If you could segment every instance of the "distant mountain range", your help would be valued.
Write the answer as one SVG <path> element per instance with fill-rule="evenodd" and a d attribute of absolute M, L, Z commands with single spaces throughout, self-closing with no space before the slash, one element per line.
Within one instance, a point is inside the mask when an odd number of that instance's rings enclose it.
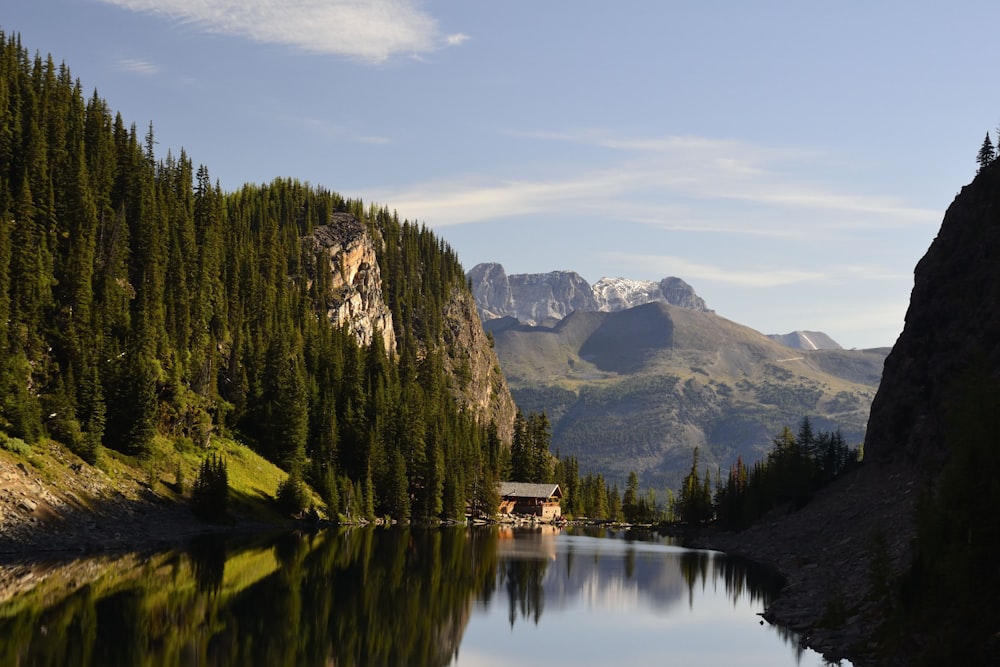
<path fill-rule="evenodd" d="M 633 280 L 622 278 L 603 278 L 592 286 L 575 271 L 556 271 L 540 274 L 507 274 L 502 265 L 495 263 L 483 263 L 475 266 L 468 273 L 481 319 L 487 320 L 511 316 L 523 323 L 533 325 L 554 322 L 575 311 L 602 312 L 615 312 L 651 302 L 661 302 L 705 312 L 711 312 L 690 285 L 679 278 L 669 277 L 659 282 Z"/>
<path fill-rule="evenodd" d="M 684 280 L 670 277 L 658 282 L 605 278 L 592 286 L 574 271 L 508 275 L 500 264 L 480 264 L 467 273 L 484 327 L 493 336 L 497 356 L 519 408 L 525 413 L 545 411 L 553 426 L 553 451 L 578 456 L 582 471 L 599 471 L 619 483 L 634 469 L 645 486 L 675 488 L 690 466 L 693 447 L 700 447 L 702 463 L 725 471 L 738 456 L 749 463 L 764 455 L 783 426 L 795 427 L 807 416 L 816 430 L 841 430 L 849 444 L 860 444 L 887 350 L 844 350 L 826 334 L 809 330 L 769 336 L 716 315 Z"/>
<path fill-rule="evenodd" d="M 703 312 L 713 312 L 689 284 L 677 277 L 668 277 L 658 282 L 606 277 L 591 285 L 578 273 L 571 271 L 555 271 L 537 274 L 507 274 L 500 263 L 479 263 L 467 273 L 482 321 L 510 317 L 529 325 L 552 324 L 575 311 L 604 312 L 617 312 L 648 303 L 659 302 Z M 808 350 L 843 348 L 825 333 L 812 331 L 794 331 L 786 334 L 768 334 L 769 338 L 789 347 Z"/>

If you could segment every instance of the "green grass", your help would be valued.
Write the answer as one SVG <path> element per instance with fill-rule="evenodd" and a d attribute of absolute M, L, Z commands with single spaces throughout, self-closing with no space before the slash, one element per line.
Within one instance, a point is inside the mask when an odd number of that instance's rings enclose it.
<path fill-rule="evenodd" d="M 174 440 L 163 436 L 155 436 L 147 456 L 132 456 L 107 448 L 101 448 L 97 465 L 109 487 L 131 499 L 149 493 L 174 502 L 184 502 L 189 498 L 204 457 L 211 453 L 221 454 L 226 461 L 230 493 L 230 514 L 261 522 L 278 523 L 283 521 L 275 502 L 275 495 L 279 484 L 287 477 L 287 473 L 246 446 L 228 438 L 214 437 L 208 449 L 195 446 L 185 439 Z M 15 465 L 20 462 L 30 466 L 55 492 L 72 490 L 79 504 L 87 506 L 97 499 L 88 497 L 77 488 L 79 475 L 74 468 L 87 465 L 67 448 L 53 441 L 43 441 L 28 446 L 13 438 L 6 438 L 0 449 L 0 457 Z M 322 508 L 321 499 L 310 491 L 312 504 Z M 184 484 L 177 483 L 180 476 Z"/>
<path fill-rule="evenodd" d="M 183 451 L 176 451 L 172 454 L 174 462 L 163 474 L 176 483 L 176 471 L 179 466 L 189 488 L 197 479 L 204 456 L 210 453 L 220 454 L 226 463 L 230 493 L 230 513 L 265 522 L 276 522 L 283 519 L 275 506 L 275 494 L 280 483 L 287 477 L 287 473 L 246 446 L 230 439 L 214 437 L 208 449 L 182 447 Z M 321 501 L 314 497 L 312 502 L 321 506 Z"/>

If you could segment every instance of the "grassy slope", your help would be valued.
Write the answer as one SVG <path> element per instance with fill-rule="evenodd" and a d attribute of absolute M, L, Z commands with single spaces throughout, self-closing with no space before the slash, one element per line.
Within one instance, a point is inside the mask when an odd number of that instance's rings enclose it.
<path fill-rule="evenodd" d="M 7 494 L 0 498 L 0 516 L 5 530 L 34 519 L 57 520 L 81 511 L 110 513 L 124 504 L 182 504 L 188 501 L 204 456 L 209 452 L 221 454 L 226 461 L 230 490 L 230 512 L 234 518 L 276 524 L 282 521 L 273 501 L 279 483 L 287 477 L 286 473 L 245 446 L 231 440 L 214 437 L 208 450 L 187 446 L 176 447 L 173 441 L 163 437 L 156 437 L 153 455 L 148 459 L 141 459 L 110 450 L 102 450 L 97 466 L 89 466 L 59 443 L 47 440 L 29 446 L 18 440 L 4 437 L 0 447 L 0 464 Z M 24 497 L 39 505 L 34 512 L 29 513 L 19 504 Z"/>

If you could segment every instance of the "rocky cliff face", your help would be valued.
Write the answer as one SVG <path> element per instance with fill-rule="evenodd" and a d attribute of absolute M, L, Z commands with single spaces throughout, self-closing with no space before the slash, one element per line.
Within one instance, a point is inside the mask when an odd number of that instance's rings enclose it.
<path fill-rule="evenodd" d="M 708 308 L 704 300 L 696 294 L 693 288 L 683 280 L 676 277 L 666 277 L 657 284 L 666 303 L 693 310 L 704 312 L 715 312 Z M 659 301 L 655 297 L 652 301 Z"/>
<path fill-rule="evenodd" d="M 1000 378 L 1000 199 L 1000 164 L 995 164 L 985 170 L 958 195 L 945 214 L 939 233 L 915 269 L 914 283 L 904 329 L 886 361 L 881 386 L 873 403 L 865 448 L 866 458 L 880 460 L 903 459 L 934 467 L 946 453 L 942 441 L 946 406 L 958 397 L 968 376 L 976 374 Z"/>
<path fill-rule="evenodd" d="M 333 296 L 326 306 L 330 321 L 346 325 L 362 345 L 370 345 L 376 331 L 380 332 L 387 352 L 391 354 L 397 350 L 392 314 L 383 296 L 382 279 L 376 255 L 374 242 L 362 222 L 348 213 L 334 213 L 328 224 L 320 226 L 309 236 L 301 240 L 310 282 L 322 278 L 330 281 Z M 471 293 L 456 289 L 443 310 L 445 326 L 443 345 L 445 370 L 455 379 L 449 389 L 456 400 L 477 415 L 482 423 L 496 422 L 499 435 L 504 442 L 511 442 L 516 408 L 494 352 L 482 326 Z M 501 266 L 484 270 L 487 284 L 508 285 Z M 328 258 L 327 276 L 317 276 L 314 259 L 317 253 Z M 503 303 L 503 293 L 492 297 Z M 496 281 L 497 270 L 503 278 Z"/>
<path fill-rule="evenodd" d="M 331 281 L 333 298 L 326 305 L 328 318 L 333 322 L 346 325 L 362 345 L 370 345 L 376 331 L 381 332 L 387 352 L 392 353 L 396 348 L 392 314 L 383 297 L 381 276 L 373 242 L 361 221 L 347 213 L 335 213 L 328 224 L 317 227 L 311 235 L 300 239 L 308 260 L 303 264 L 313 273 L 309 277 L 309 287 L 317 278 L 312 258 L 321 253 L 330 259 L 326 268 L 329 272 L 327 278 Z"/>
<path fill-rule="evenodd" d="M 444 310 L 444 334 L 447 353 L 444 359 L 445 367 L 455 379 L 455 383 L 450 389 L 460 404 L 467 406 L 485 422 L 495 422 L 501 440 L 508 443 L 513 440 L 513 424 L 517 408 L 514 402 L 494 351 L 477 314 L 474 300 L 469 292 L 455 290 Z"/>
<path fill-rule="evenodd" d="M 482 263 L 477 265 L 467 273 L 467 278 L 471 282 L 474 296 L 477 307 L 483 320 L 494 319 L 512 314 L 515 310 L 514 303 L 508 278 L 502 265 L 498 263 Z"/>
<path fill-rule="evenodd" d="M 1000 215 L 1000 161 L 982 171 L 971 184 L 963 188 L 945 214 L 939 233 L 915 268 L 913 289 L 903 331 L 885 361 L 881 382 L 870 411 L 862 466 L 822 490 L 802 511 L 771 517 L 740 533 L 702 544 L 773 564 L 789 579 L 782 595 L 767 611 L 767 618 L 802 632 L 802 640 L 834 657 L 849 655 L 855 664 L 933 664 L 913 659 L 925 647 L 926 632 L 899 642 L 895 659 L 888 661 L 870 635 L 886 617 L 886 605 L 871 591 L 874 568 L 897 575 L 910 567 L 915 536 L 918 497 L 935 486 L 950 455 L 949 413 L 981 390 L 991 391 L 1000 379 Z M 835 585 L 848 618 L 840 628 L 823 621 L 829 613 L 830 589 Z M 985 618 L 996 595 L 989 579 L 970 575 L 982 598 L 980 607 Z M 951 621 L 953 609 L 943 606 L 926 612 L 936 634 Z M 978 495 L 990 486 L 988 471 L 963 481 Z M 967 537 L 969 553 L 990 553 L 972 536 Z M 878 557 L 872 549 L 873 535 L 885 546 Z M 983 528 L 982 534 L 996 534 L 996 524 Z M 984 556 L 987 572 L 996 566 Z M 990 424 L 973 424 L 971 428 L 990 428 Z"/>
<path fill-rule="evenodd" d="M 648 303 L 659 302 L 705 312 L 712 312 L 688 284 L 679 278 L 670 277 L 658 282 L 633 280 L 622 278 L 603 278 L 592 286 L 577 273 L 569 271 L 557 271 L 541 274 L 506 274 L 501 264 L 486 263 L 475 266 L 467 273 L 482 320 L 513 317 L 523 323 L 534 325 L 559 320 L 575 311 L 596 312 L 617 312 Z"/>

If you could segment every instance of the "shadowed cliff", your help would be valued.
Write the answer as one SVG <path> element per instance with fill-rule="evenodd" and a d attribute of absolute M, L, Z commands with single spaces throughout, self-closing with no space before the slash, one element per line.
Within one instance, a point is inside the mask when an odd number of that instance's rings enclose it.
<path fill-rule="evenodd" d="M 973 371 L 1000 376 L 1000 173 L 996 165 L 987 169 L 961 191 L 947 211 L 937 237 L 915 268 L 914 285 L 903 331 L 885 363 L 882 383 L 874 400 L 865 445 L 866 457 L 874 460 L 905 459 L 931 470 L 938 469 L 948 453 L 943 437 L 946 407 L 955 395 L 964 376 Z"/>
<path fill-rule="evenodd" d="M 1000 501 L 1000 488 L 994 472 L 997 449 L 995 422 L 1000 402 L 1000 166 L 993 164 L 960 192 L 945 214 L 939 233 L 915 268 L 914 283 L 904 329 L 885 362 L 882 379 L 870 413 L 863 466 L 824 489 L 800 512 L 776 512 L 744 532 L 707 539 L 710 545 L 775 564 L 790 581 L 783 594 L 767 611 L 767 619 L 803 631 L 803 641 L 833 657 L 849 656 L 856 665 L 994 664 L 1000 648 L 998 593 L 1000 589 L 1000 525 L 995 510 Z"/>

